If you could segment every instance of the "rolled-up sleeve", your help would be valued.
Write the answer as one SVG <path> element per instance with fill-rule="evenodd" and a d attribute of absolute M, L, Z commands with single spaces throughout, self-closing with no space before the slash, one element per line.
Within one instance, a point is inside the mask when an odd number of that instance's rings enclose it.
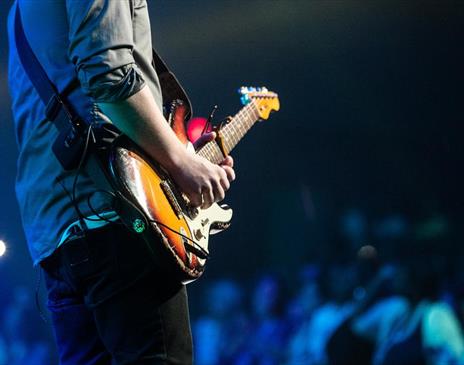
<path fill-rule="evenodd" d="M 66 0 L 67 13 L 69 26 L 69 56 L 76 68 L 77 75 L 83 90 L 97 101 L 102 102 L 114 102 L 125 99 L 139 91 L 145 84 L 144 80 L 134 61 L 132 53 L 134 47 L 132 17 L 132 5 L 130 0 Z"/>

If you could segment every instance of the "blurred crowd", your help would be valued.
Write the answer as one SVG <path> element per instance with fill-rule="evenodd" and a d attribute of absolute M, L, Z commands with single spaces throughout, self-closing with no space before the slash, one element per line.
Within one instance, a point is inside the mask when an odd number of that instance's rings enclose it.
<path fill-rule="evenodd" d="M 240 283 L 235 280 L 223 278 L 204 284 L 201 309 L 192 319 L 196 365 L 387 365 L 464 365 L 464 338 L 462 328 L 464 317 L 464 295 L 458 282 L 452 282 L 444 275 L 448 270 L 437 257 L 420 254 L 403 261 L 379 264 L 375 247 L 366 246 L 361 248 L 356 259 L 351 261 L 311 264 L 298 268 L 292 278 L 269 272 L 258 277 L 251 283 Z M 49 337 L 49 326 L 42 322 L 30 291 L 18 286 L 5 304 L 0 329 L 0 365 L 38 365 L 53 364 L 54 349 Z"/>
<path fill-rule="evenodd" d="M 264 271 L 260 269 L 252 280 L 248 274 L 231 278 L 202 279 L 192 290 L 192 326 L 196 365 L 444 365 L 464 365 L 464 283 L 463 256 L 450 227 L 452 223 L 437 216 L 413 226 L 399 216 L 393 215 L 372 224 L 367 224 L 362 214 L 354 209 L 341 216 L 336 240 L 344 244 L 332 245 L 337 249 L 325 257 L 303 257 L 311 260 L 307 264 L 277 267 Z M 40 313 L 33 290 L 24 287 L 6 288 L 4 282 L 0 282 L 4 295 L 0 297 L 0 365 L 47 365 L 56 363 L 56 354 L 49 325 L 40 319 Z M 376 242 L 372 246 L 361 242 Z"/>
<path fill-rule="evenodd" d="M 338 250 L 311 263 L 284 270 L 278 267 L 258 277 L 250 284 L 249 280 L 219 279 L 206 288 L 198 318 L 192 322 L 197 365 L 371 365 L 453 365 L 464 364 L 464 274 L 461 248 L 455 243 L 460 241 L 454 233 L 462 231 L 459 226 L 453 227 L 453 221 L 437 214 L 412 222 L 397 214 L 388 215 L 377 220 L 369 219 L 358 210 L 350 210 L 341 216 L 336 236 Z M 366 244 L 361 242 L 375 242 L 375 246 Z"/>
<path fill-rule="evenodd" d="M 440 267 L 429 257 L 415 257 L 406 262 L 377 265 L 369 257 L 375 249 L 371 247 L 364 247 L 363 257 L 356 262 L 336 263 L 325 265 L 306 265 L 295 279 L 296 289 L 289 296 L 288 285 L 278 275 L 268 274 L 259 277 L 248 294 L 244 285 L 228 279 L 218 280 L 208 287 L 204 305 L 204 314 L 193 322 L 193 330 L 197 365 L 233 364 L 238 365 L 351 365 L 373 364 L 378 365 L 431 365 L 464 364 L 464 339 L 462 329 L 464 297 L 447 286 Z"/>
<path fill-rule="evenodd" d="M 19 286 L 12 289 L 11 295 L 4 295 L 0 300 L 2 311 L 0 311 L 0 365 L 46 365 L 54 363 L 53 358 L 54 351 L 50 339 L 47 325 L 41 320 L 38 310 L 35 305 L 34 295 L 30 288 Z M 5 294 L 9 290 L 1 290 Z"/>

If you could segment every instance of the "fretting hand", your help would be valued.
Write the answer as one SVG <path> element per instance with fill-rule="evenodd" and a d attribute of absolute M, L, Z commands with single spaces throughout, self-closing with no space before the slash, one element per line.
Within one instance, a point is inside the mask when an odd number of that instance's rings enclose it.
<path fill-rule="evenodd" d="M 209 208 L 213 203 L 218 202 L 224 199 L 226 191 L 230 188 L 230 184 L 235 178 L 235 173 L 233 167 L 234 162 L 232 157 L 228 156 L 218 165 L 212 163 L 199 155 L 186 153 L 184 157 L 177 167 L 170 172 L 171 176 L 181 189 L 188 197 L 192 206 L 204 209 Z M 211 132 L 203 135 L 195 142 L 194 147 L 197 149 L 216 138 L 216 132 Z"/>

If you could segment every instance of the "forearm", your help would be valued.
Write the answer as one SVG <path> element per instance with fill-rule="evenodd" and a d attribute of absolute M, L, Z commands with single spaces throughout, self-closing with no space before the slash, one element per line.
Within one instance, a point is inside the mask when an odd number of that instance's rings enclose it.
<path fill-rule="evenodd" d="M 102 102 L 98 103 L 103 113 L 107 115 L 118 128 L 146 152 L 151 157 L 159 163 L 169 171 L 179 166 L 185 157 L 186 151 L 185 146 L 182 145 L 166 121 L 161 111 L 155 101 L 151 93 L 149 88 L 146 86 L 130 97 L 124 100 L 112 103 Z"/>

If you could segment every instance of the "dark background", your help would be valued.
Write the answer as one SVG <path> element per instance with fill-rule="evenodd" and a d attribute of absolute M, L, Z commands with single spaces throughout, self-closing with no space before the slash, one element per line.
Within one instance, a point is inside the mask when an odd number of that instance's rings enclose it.
<path fill-rule="evenodd" d="M 168 62 L 191 96 L 196 116 L 207 116 L 214 104 L 219 104 L 218 119 L 234 114 L 241 107 L 236 89 L 243 85 L 266 86 L 280 95 L 281 110 L 253 128 L 234 152 L 237 178 L 226 199 L 235 213 L 231 229 L 211 239 L 212 258 L 203 278 L 190 286 L 193 313 L 197 310 L 202 286 L 212 279 L 225 276 L 247 281 L 259 273 L 272 270 L 288 276 L 300 265 L 350 256 L 356 248 L 368 243 L 378 247 L 379 255 L 389 261 L 406 250 L 417 250 L 424 242 L 421 238 L 425 234 L 427 246 L 433 245 L 439 254 L 459 261 L 462 252 L 463 222 L 463 79 L 464 1 L 302 1 L 295 0 L 211 1 L 171 1 L 149 1 L 154 45 Z M 8 243 L 8 253 L 0 259 L 0 295 L 5 299 L 18 284 L 33 289 L 36 275 L 31 267 L 14 193 L 16 147 L 7 86 L 7 55 L 6 22 L 9 0 L 0 3 L 0 238 Z M 406 238 L 390 244 L 378 241 L 372 228 L 353 246 L 344 238 L 340 222 L 349 211 L 361 212 L 371 228 L 387 216 L 401 216 L 408 228 Z M 429 221 L 439 225 L 439 235 L 430 237 L 422 229 Z"/>

